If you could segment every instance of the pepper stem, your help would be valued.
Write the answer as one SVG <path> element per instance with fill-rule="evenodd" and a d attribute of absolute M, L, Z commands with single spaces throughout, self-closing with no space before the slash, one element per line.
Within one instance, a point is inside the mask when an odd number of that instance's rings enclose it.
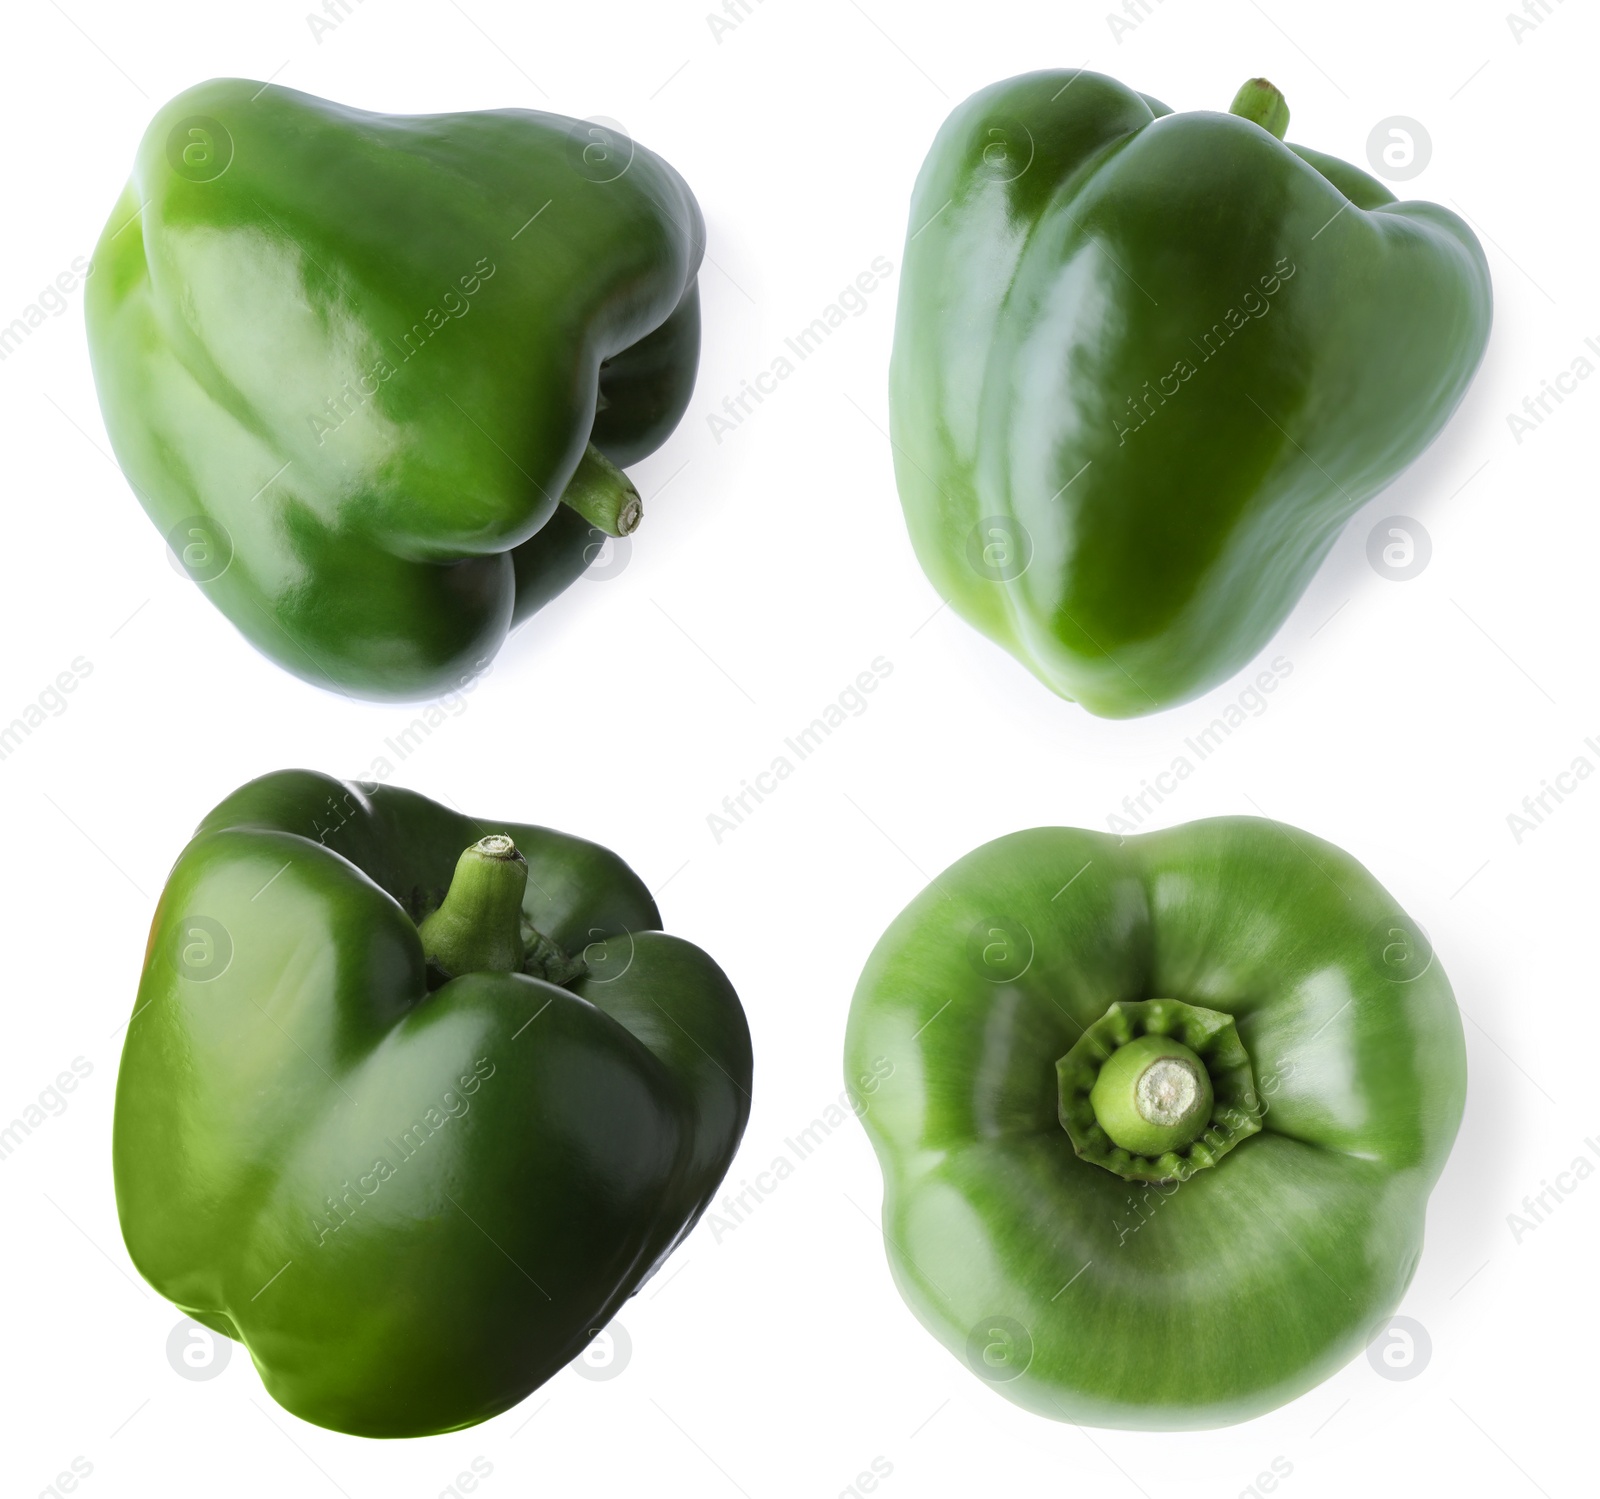
<path fill-rule="evenodd" d="M 491 835 L 468 847 L 459 858 L 444 902 L 420 924 L 419 933 L 427 963 L 449 977 L 476 972 L 517 972 L 523 967 L 525 952 L 521 932 L 522 901 L 528 875 L 527 862 L 508 835 Z"/>
<path fill-rule="evenodd" d="M 642 501 L 636 488 L 623 472 L 590 442 L 560 501 L 571 507 L 602 532 L 611 537 L 627 537 L 637 528 L 642 518 Z"/>
<path fill-rule="evenodd" d="M 1215 1165 L 1240 1143 L 1263 1128 L 1263 1107 L 1255 1089 L 1252 1064 L 1231 1015 L 1176 1000 L 1162 999 L 1113 1002 L 1103 1016 L 1086 1026 L 1068 1053 L 1057 1061 L 1058 1116 L 1078 1157 L 1129 1181 L 1180 1181 Z"/>
<path fill-rule="evenodd" d="M 1230 113 L 1252 121 L 1280 140 L 1284 138 L 1290 119 L 1289 109 L 1282 93 L 1266 78 L 1254 78 L 1241 85 L 1229 109 Z"/>
<path fill-rule="evenodd" d="M 1155 1157 L 1184 1148 L 1199 1136 L 1210 1123 L 1214 1099 L 1213 1088 L 1205 1065 L 1193 1050 L 1170 1036 L 1146 1034 L 1117 1049 L 1103 1064 L 1089 1097 L 1097 1121 L 1114 1143 L 1137 1155 Z"/>

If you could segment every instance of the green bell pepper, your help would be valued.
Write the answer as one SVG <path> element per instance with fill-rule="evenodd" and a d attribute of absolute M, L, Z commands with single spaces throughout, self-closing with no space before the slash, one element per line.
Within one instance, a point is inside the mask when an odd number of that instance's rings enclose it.
<path fill-rule="evenodd" d="M 118 1210 L 127 1249 L 146 1280 L 204 1325 L 246 1344 L 273 1398 L 308 1422 L 366 1436 L 415 1436 L 469 1426 L 508 1408 L 570 1361 L 689 1232 L 723 1176 L 748 1118 L 752 1060 L 744 1014 L 729 981 L 703 951 L 665 933 L 646 886 L 609 850 L 545 828 L 475 821 L 408 791 L 286 770 L 247 784 L 211 811 L 179 858 L 158 904 L 117 1082 L 113 1156 Z"/>
<path fill-rule="evenodd" d="M 658 448 L 678 423 L 692 391 L 700 349 L 697 280 L 705 229 L 693 195 L 671 166 L 612 130 L 522 109 L 421 117 L 368 114 L 276 86 L 217 79 L 183 92 L 155 115 L 96 251 L 85 306 L 94 371 L 108 433 L 130 485 L 193 579 L 257 648 L 304 679 L 363 698 L 419 697 L 456 686 L 491 660 L 509 630 L 577 579 L 605 541 L 639 524 L 640 497 L 620 469 Z"/>
<path fill-rule="evenodd" d="M 891 364 L 890 409 L 896 478 L 915 551 L 931 582 L 959 614 L 1014 654 L 1056 692 L 1105 717 L 1134 717 L 1192 699 L 1242 667 L 1277 630 L 1347 520 L 1431 443 L 1461 399 L 1484 352 L 1492 316 L 1489 274 L 1479 243 L 1459 217 L 1432 203 L 1404 202 L 1352 165 L 1282 140 L 1289 113 L 1278 91 L 1261 79 L 1244 86 L 1230 113 L 1181 113 L 1092 72 L 1037 72 L 988 87 L 959 106 L 942 127 L 915 184 Z"/>
<path fill-rule="evenodd" d="M 883 1233 L 895 1282 L 917 1318 L 997 1391 L 1030 1410 L 1073 1423 L 1147 1429 L 1212 1428 L 1261 1414 L 1313 1387 L 1370 1342 L 1399 1302 L 1420 1257 L 1425 1205 L 1459 1127 L 1467 1079 L 1462 1031 L 1451 989 L 1424 936 L 1366 870 L 1335 846 L 1262 818 L 1220 818 L 1126 839 L 1060 827 L 1019 832 L 979 847 L 937 878 L 892 924 L 870 956 L 853 999 L 846 1045 L 846 1077 L 885 1174 Z"/>

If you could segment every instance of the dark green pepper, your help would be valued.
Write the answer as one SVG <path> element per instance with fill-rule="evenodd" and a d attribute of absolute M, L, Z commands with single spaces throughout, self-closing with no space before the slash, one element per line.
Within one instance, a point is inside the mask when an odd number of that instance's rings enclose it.
<path fill-rule="evenodd" d="M 1104 717 L 1139 716 L 1194 698 L 1247 663 L 1282 623 L 1346 521 L 1432 442 L 1462 397 L 1483 355 L 1491 322 L 1491 284 L 1481 246 L 1460 218 L 1433 203 L 1403 202 L 1354 166 L 1281 139 L 1289 117 L 1281 95 L 1262 79 L 1244 86 L 1231 113 L 1181 113 L 1093 72 L 1039 72 L 996 84 L 964 102 L 942 126 L 914 189 L 899 300 L 889 396 L 897 481 L 916 554 L 930 579 L 957 612 L 1016 655 L 1052 689 Z"/>
<path fill-rule="evenodd" d="M 645 885 L 610 851 L 549 829 L 469 819 L 411 792 L 286 770 L 245 785 L 208 815 L 178 861 L 159 901 L 119 1073 L 113 1138 L 117 1204 L 126 1245 L 144 1278 L 201 1323 L 246 1344 L 272 1396 L 303 1419 L 357 1435 L 409 1437 L 471 1425 L 510 1407 L 571 1360 L 688 1233 L 724 1175 L 748 1118 L 752 1060 L 744 1013 L 726 977 L 703 951 L 665 933 Z"/>
<path fill-rule="evenodd" d="M 694 196 L 668 164 L 615 132 L 562 117 L 519 110 L 418 117 L 367 114 L 272 85 L 217 79 L 185 92 L 157 112 L 95 254 L 85 316 L 106 429 L 132 488 L 191 576 L 256 647 L 302 678 L 360 697 L 418 697 L 458 685 L 492 658 L 511 627 L 576 580 L 609 536 L 627 535 L 640 519 L 639 495 L 620 469 L 658 448 L 684 413 L 700 351 L 697 276 L 705 230 Z"/>
<path fill-rule="evenodd" d="M 845 1073 L 885 1173 L 884 1238 L 897 1286 L 920 1321 L 997 1391 L 1030 1410 L 1073 1423 L 1151 1429 L 1205 1428 L 1248 1419 L 1309 1390 L 1371 1341 L 1398 1304 L 1420 1257 L 1426 1200 L 1452 1145 L 1463 1110 L 1467 1070 L 1459 1011 L 1427 940 L 1368 872 L 1339 849 L 1280 823 L 1227 817 L 1127 839 L 1059 827 L 1020 832 L 981 847 L 944 872 L 894 921 L 871 955 L 852 1001 Z"/>

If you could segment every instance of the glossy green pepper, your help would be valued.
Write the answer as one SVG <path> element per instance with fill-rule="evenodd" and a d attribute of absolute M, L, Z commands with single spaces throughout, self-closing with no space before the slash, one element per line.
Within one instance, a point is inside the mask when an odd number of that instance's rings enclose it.
<path fill-rule="evenodd" d="M 276 86 L 217 79 L 182 93 L 156 113 L 96 251 L 85 316 L 107 432 L 130 484 L 192 578 L 256 647 L 295 674 L 352 696 L 415 697 L 458 686 L 493 657 L 511 627 L 576 580 L 606 541 L 639 524 L 640 497 L 620 469 L 658 448 L 684 413 L 700 352 L 697 278 L 705 229 L 693 195 L 668 164 L 606 127 L 522 110 L 417 117 L 368 114 Z"/>
<path fill-rule="evenodd" d="M 744 1013 L 726 977 L 700 949 L 666 934 L 645 885 L 607 849 L 544 828 L 473 820 L 408 791 L 286 770 L 247 784 L 209 814 L 179 858 L 158 904 L 118 1078 L 114 1134 L 116 1199 L 126 1246 L 144 1278 L 201 1323 L 246 1344 L 272 1397 L 304 1420 L 362 1436 L 415 1436 L 468 1426 L 506 1409 L 569 1362 L 689 1232 L 724 1174 L 748 1118 L 752 1060 Z"/>
<path fill-rule="evenodd" d="M 1491 319 L 1491 284 L 1481 246 L 1460 218 L 1433 203 L 1402 202 L 1356 167 L 1281 139 L 1289 117 L 1281 95 L 1262 79 L 1244 86 L 1230 113 L 1181 113 L 1092 72 L 1038 72 L 988 87 L 962 104 L 942 126 L 915 186 L 899 298 L 889 397 L 896 477 L 915 551 L 930 580 L 956 611 L 1015 655 L 1055 691 L 1108 718 L 1143 715 L 1196 697 L 1240 668 L 1271 638 L 1350 516 L 1426 448 L 1459 402 L 1485 350 Z"/>
<path fill-rule="evenodd" d="M 980 847 L 939 876 L 892 924 L 871 955 L 854 996 L 846 1047 L 846 1077 L 885 1174 L 884 1238 L 896 1283 L 918 1319 L 999 1393 L 1044 1416 L 1093 1425 L 1162 1430 L 1219 1426 L 1261 1414 L 1313 1387 L 1368 1344 L 1397 1306 L 1420 1257 L 1425 1205 L 1459 1127 L 1467 1084 L 1462 1029 L 1451 989 L 1425 937 L 1367 871 L 1335 846 L 1261 818 L 1220 818 L 1126 839 L 1060 827 L 1019 832 Z"/>

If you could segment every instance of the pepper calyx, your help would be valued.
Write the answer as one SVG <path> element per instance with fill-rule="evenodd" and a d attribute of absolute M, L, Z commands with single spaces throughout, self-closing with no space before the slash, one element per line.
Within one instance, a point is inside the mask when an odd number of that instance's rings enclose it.
<path fill-rule="evenodd" d="M 1240 1142 L 1262 1129 L 1262 1111 L 1251 1063 L 1231 1015 L 1170 999 L 1114 1002 L 1057 1063 L 1059 1119 L 1079 1157 L 1128 1180 L 1152 1181 L 1181 1180 L 1214 1165 Z"/>
<path fill-rule="evenodd" d="M 562 987 L 587 974 L 588 966 L 583 956 L 570 956 L 562 947 L 524 921 L 522 931 L 527 953 L 521 968 L 524 973 Z"/>

